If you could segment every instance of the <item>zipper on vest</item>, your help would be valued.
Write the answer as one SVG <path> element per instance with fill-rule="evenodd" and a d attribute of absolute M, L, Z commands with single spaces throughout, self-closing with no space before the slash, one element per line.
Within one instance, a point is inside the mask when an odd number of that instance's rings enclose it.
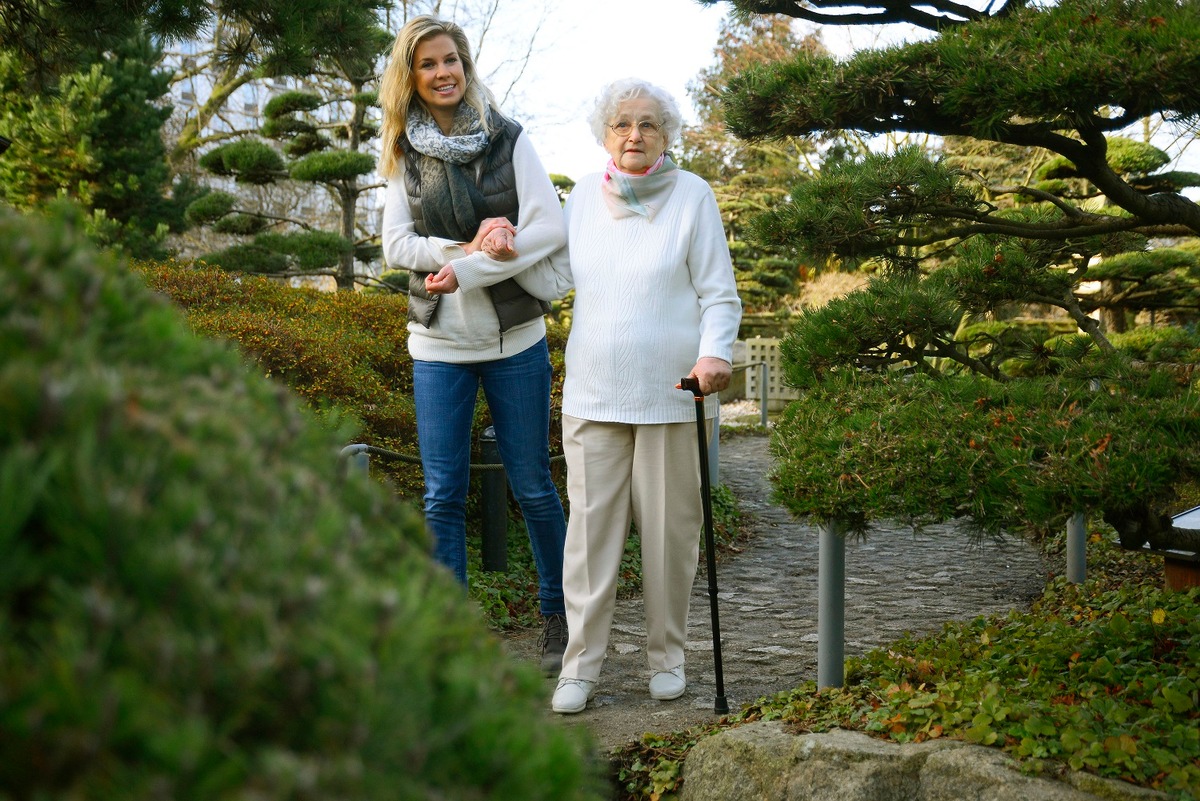
<path fill-rule="evenodd" d="M 504 332 L 503 328 L 499 328 L 499 349 L 500 353 L 503 353 L 503 336 Z"/>

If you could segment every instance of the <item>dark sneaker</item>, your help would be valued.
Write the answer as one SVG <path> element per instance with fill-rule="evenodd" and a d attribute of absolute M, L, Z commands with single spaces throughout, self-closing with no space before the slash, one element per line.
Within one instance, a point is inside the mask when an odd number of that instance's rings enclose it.
<path fill-rule="evenodd" d="M 544 674 L 548 676 L 558 675 L 561 669 L 563 655 L 568 641 L 568 629 L 565 617 L 559 614 L 551 614 L 544 619 L 544 626 L 538 642 L 541 653 L 540 667 Z"/>

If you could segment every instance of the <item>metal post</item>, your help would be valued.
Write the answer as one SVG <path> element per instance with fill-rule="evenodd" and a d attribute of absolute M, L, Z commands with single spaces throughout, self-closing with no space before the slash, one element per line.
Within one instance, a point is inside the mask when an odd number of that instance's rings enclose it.
<path fill-rule="evenodd" d="M 845 544 L 838 521 L 825 521 L 819 528 L 818 623 L 818 689 L 844 686 L 844 644 L 845 578 Z"/>
<path fill-rule="evenodd" d="M 1087 516 L 1085 512 L 1076 512 L 1068 519 L 1066 538 L 1066 574 L 1068 582 L 1080 584 L 1086 582 L 1086 551 L 1087 529 Z"/>
<path fill-rule="evenodd" d="M 508 507 L 506 474 L 502 468 L 484 469 L 481 473 L 481 500 L 480 505 L 482 520 L 481 549 L 482 569 L 486 571 L 507 571 L 507 515 Z M 502 465 L 493 427 L 488 426 L 480 435 L 481 464 L 486 465 Z"/>
<path fill-rule="evenodd" d="M 768 382 L 768 366 L 766 361 L 759 362 L 760 379 L 759 383 L 760 397 L 760 410 L 761 424 L 765 429 L 768 425 L 768 405 L 769 401 Z"/>
<path fill-rule="evenodd" d="M 369 461 L 368 446 L 364 444 L 351 444 L 343 448 L 339 453 L 338 461 L 340 465 L 346 465 L 350 471 L 359 472 L 365 475 L 369 474 Z"/>

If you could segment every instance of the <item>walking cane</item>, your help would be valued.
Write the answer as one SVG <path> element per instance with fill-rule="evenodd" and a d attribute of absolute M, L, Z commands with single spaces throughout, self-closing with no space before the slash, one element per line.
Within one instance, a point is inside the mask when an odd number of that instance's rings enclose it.
<path fill-rule="evenodd" d="M 701 488 L 705 536 L 706 557 L 713 643 L 716 690 L 714 709 L 715 714 L 729 714 L 729 708 L 724 689 L 718 605 L 714 532 L 711 501 L 710 473 L 704 409 L 704 396 L 700 388 L 698 378 L 686 377 L 680 380 L 679 389 L 693 392 L 695 403 L 700 462 Z"/>

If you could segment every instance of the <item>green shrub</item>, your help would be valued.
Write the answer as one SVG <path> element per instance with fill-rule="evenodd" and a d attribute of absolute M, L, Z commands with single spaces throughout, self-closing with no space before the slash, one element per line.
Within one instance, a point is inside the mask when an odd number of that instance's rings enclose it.
<path fill-rule="evenodd" d="M 583 798 L 599 796 L 575 730 L 546 722 L 544 681 L 529 667 L 511 663 L 448 575 L 430 565 L 415 518 L 376 482 L 337 475 L 334 456 L 351 433 L 334 414 L 321 421 L 284 386 L 254 373 L 231 347 L 193 335 L 179 315 L 113 258 L 97 254 L 61 219 L 35 221 L 0 211 L 0 637 L 0 798 L 273 799 Z"/>
<path fill-rule="evenodd" d="M 753 702 L 722 721 L 670 734 L 650 734 L 615 751 L 623 799 L 665 798 L 680 787 L 682 763 L 696 742 L 721 730 L 757 720 L 779 720 L 796 732 L 823 732 L 835 728 L 862 731 L 894 743 L 956 738 L 999 748 L 1020 762 L 1023 771 L 1054 777 L 1071 768 L 1154 788 L 1180 800 L 1197 798 L 1200 783 L 1200 590 L 1173 592 L 1161 590 L 1161 562 L 1118 547 L 1112 535 L 1094 532 L 1089 543 L 1088 581 L 1081 585 L 1054 578 L 1032 610 L 946 623 L 941 630 L 922 636 L 908 635 L 846 662 L 847 685 L 818 689 L 815 681 Z M 1062 533 L 1046 547 L 1062 551 Z"/>
<path fill-rule="evenodd" d="M 812 732 L 836 727 L 858 729 L 899 743 L 949 737 L 997 747 L 1019 760 L 1026 771 L 1056 775 L 1066 767 L 1162 790 L 1174 798 L 1195 799 L 1200 782 L 1200 590 L 1174 592 L 1160 588 L 1161 569 L 1144 556 L 1121 550 L 1112 537 L 1093 536 L 1089 548 L 1089 581 L 1081 585 L 1054 578 L 1031 610 L 948 623 L 940 631 L 926 636 L 907 635 L 885 647 L 847 661 L 847 687 L 817 690 L 812 682 L 744 708 L 740 719 L 778 719 Z"/>
<path fill-rule="evenodd" d="M 396 452 L 415 459 L 418 454 L 412 396 L 412 361 L 407 349 L 406 297 L 385 292 L 333 293 L 295 288 L 268 278 L 232 274 L 188 262 L 145 262 L 138 265 L 148 284 L 183 309 L 196 332 L 231 340 L 269 375 L 282 380 L 318 409 L 336 408 L 363 421 L 359 442 Z M 552 413 L 550 453 L 561 454 L 561 414 L 563 359 L 568 327 L 547 321 L 547 335 L 554 378 L 551 396 Z M 405 497 L 419 498 L 423 492 L 420 465 L 372 457 L 372 468 L 390 476 Z M 473 426 L 472 445 L 477 445 L 480 434 L 492 421 L 481 397 Z"/>
<path fill-rule="evenodd" d="M 776 424 L 771 446 L 780 459 L 773 476 L 776 498 L 799 516 L 862 525 L 864 521 L 892 518 L 922 524 L 967 517 L 987 531 L 1041 531 L 1060 528 L 1074 510 L 1087 509 L 1117 520 L 1144 509 L 1174 508 L 1180 485 L 1200 477 L 1200 451 L 1178 445 L 1200 438 L 1200 398 L 1166 372 L 1137 369 L 1115 362 L 1094 365 L 1097 391 L 1074 374 L 998 384 L 975 376 L 882 376 L 835 374 L 787 407 Z"/>
<path fill-rule="evenodd" d="M 401 495 L 417 506 L 423 493 L 412 398 L 412 361 L 407 352 L 406 303 L 404 296 L 384 292 L 336 293 L 294 288 L 278 281 L 177 262 L 139 264 L 148 282 L 183 308 L 196 331 L 232 341 L 267 374 L 284 381 L 318 409 L 337 410 L 363 421 L 357 441 L 401 455 L 403 459 L 371 455 L 371 472 L 389 477 Z M 473 485 L 468 496 L 468 540 L 471 593 L 496 629 L 531 625 L 538 622 L 536 573 L 524 529 L 515 525 L 509 536 L 509 571 L 502 573 L 483 573 L 479 567 L 478 474 L 473 474 Z M 550 321 L 546 327 L 553 370 L 551 454 L 561 454 L 561 384 L 567 327 Z M 492 421 L 485 402 L 479 401 L 473 425 L 472 444 Z M 556 459 L 553 470 L 561 486 L 566 471 Z M 515 501 L 510 510 L 510 522 L 521 520 Z"/>
<path fill-rule="evenodd" d="M 1194 330 L 1173 326 L 1140 327 L 1127 332 L 1111 334 L 1110 338 L 1114 346 L 1129 353 L 1135 358 L 1146 361 L 1195 364 L 1200 362 L 1200 334 Z"/>
<path fill-rule="evenodd" d="M 296 288 L 262 277 L 232 275 L 216 269 L 176 262 L 142 263 L 138 268 L 150 286 L 166 295 L 186 313 L 188 321 L 199 334 L 231 340 L 268 375 L 284 382 L 316 408 L 340 410 L 362 421 L 361 443 L 415 456 L 417 452 L 414 409 L 412 401 L 412 362 L 407 353 L 406 306 L 402 296 L 360 293 L 332 293 Z M 392 479 L 402 495 L 420 498 L 422 481 L 420 467 L 410 463 L 373 460 L 373 468 Z"/>

